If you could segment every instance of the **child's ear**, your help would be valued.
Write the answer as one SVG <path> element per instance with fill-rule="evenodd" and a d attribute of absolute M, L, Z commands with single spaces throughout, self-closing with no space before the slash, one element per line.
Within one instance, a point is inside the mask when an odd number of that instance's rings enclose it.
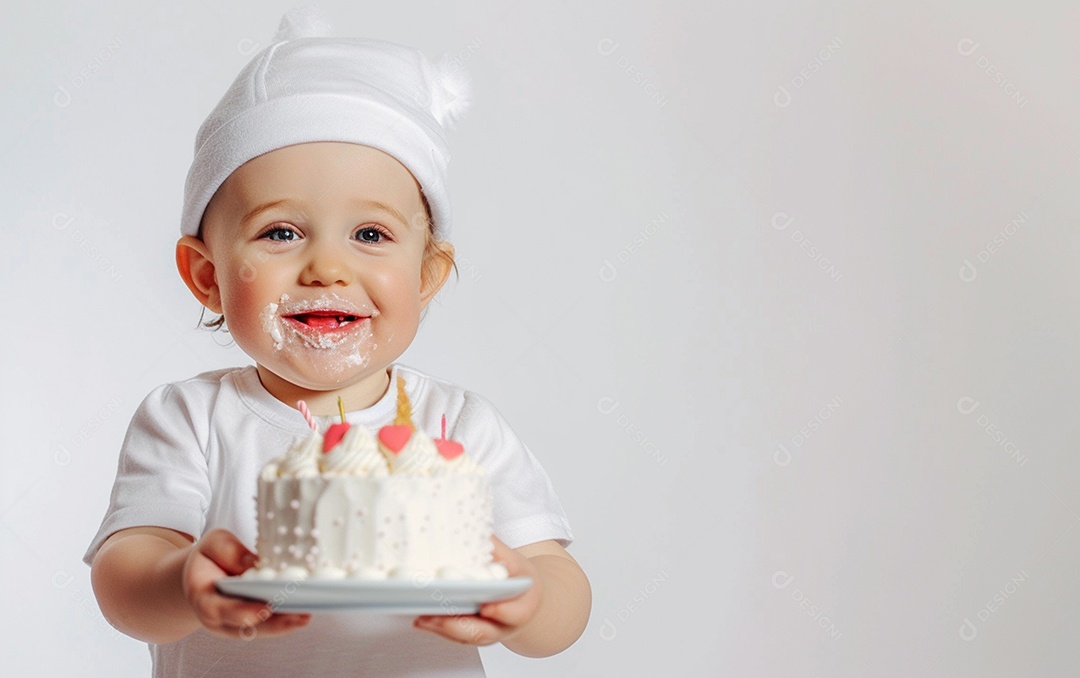
<path fill-rule="evenodd" d="M 445 283 L 454 265 L 454 246 L 448 242 L 439 241 L 431 243 L 426 250 L 421 272 L 421 278 L 420 299 L 422 308 L 426 306 Z"/>
<path fill-rule="evenodd" d="M 222 313 L 220 294 L 216 278 L 215 268 L 208 249 L 204 242 L 192 236 L 185 235 L 178 242 L 176 248 L 176 262 L 178 270 L 186 285 L 202 305 L 216 313 Z"/>

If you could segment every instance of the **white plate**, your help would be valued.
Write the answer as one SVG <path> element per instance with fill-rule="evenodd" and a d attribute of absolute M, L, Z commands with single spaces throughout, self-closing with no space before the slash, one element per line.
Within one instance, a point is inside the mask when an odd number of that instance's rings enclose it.
<path fill-rule="evenodd" d="M 513 597 L 527 590 L 533 581 L 528 577 L 488 580 L 431 580 L 423 584 L 410 580 L 313 579 L 297 581 L 252 579 L 240 577 L 228 577 L 217 580 L 216 585 L 221 593 L 272 603 L 273 610 L 285 612 L 352 611 L 371 613 L 409 615 L 431 614 L 442 615 L 475 614 L 480 604 Z"/>

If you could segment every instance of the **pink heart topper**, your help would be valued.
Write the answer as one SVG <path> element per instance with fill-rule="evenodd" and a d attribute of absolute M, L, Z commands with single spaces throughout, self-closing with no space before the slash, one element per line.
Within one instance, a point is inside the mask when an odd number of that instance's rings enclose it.
<path fill-rule="evenodd" d="M 463 454 L 463 446 L 459 443 L 455 441 L 444 439 L 437 439 L 433 441 L 440 455 L 447 460 L 450 461 Z"/>
<path fill-rule="evenodd" d="M 351 424 L 345 423 L 337 423 L 331 425 L 327 430 L 324 436 L 323 443 L 323 452 L 328 453 L 339 443 L 349 429 Z"/>
<path fill-rule="evenodd" d="M 381 443 L 391 452 L 395 454 L 399 453 L 407 443 L 413 432 L 412 427 L 405 425 L 388 425 L 381 428 L 378 433 L 378 437 Z"/>

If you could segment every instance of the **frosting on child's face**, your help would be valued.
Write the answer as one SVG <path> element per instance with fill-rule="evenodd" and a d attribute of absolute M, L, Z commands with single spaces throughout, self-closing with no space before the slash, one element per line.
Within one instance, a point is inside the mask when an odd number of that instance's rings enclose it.
<path fill-rule="evenodd" d="M 426 215 L 417 184 L 410 172 L 393 157 L 370 147 L 343 143 L 308 143 L 279 149 L 253 159 L 235 171 L 211 201 L 204 220 L 204 239 L 212 257 L 223 310 L 233 340 L 257 362 L 265 385 L 276 378 L 308 390 L 337 390 L 365 384 L 385 388 L 385 369 L 407 348 L 415 335 L 422 309 L 421 268 L 427 237 Z"/>

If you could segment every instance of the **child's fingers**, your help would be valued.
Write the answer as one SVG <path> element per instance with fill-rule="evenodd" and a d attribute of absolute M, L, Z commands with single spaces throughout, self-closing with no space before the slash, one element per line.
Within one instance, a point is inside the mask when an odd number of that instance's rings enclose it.
<path fill-rule="evenodd" d="M 216 529 L 209 532 L 200 539 L 197 546 L 199 552 L 211 560 L 226 573 L 230 575 L 239 575 L 257 563 L 257 556 L 245 547 L 231 532 L 221 529 Z"/>
<path fill-rule="evenodd" d="M 492 535 L 493 549 L 493 560 L 507 566 L 508 571 L 512 565 L 517 564 L 517 559 L 522 557 L 496 537 Z M 514 576 L 515 572 L 511 571 L 511 576 Z"/>
<path fill-rule="evenodd" d="M 475 616 L 422 616 L 413 621 L 415 627 L 432 632 L 450 640 L 464 644 L 480 646 L 493 644 L 506 635 L 510 630 L 497 623 Z"/>
<path fill-rule="evenodd" d="M 209 627 L 236 627 L 256 625 L 267 619 L 273 614 L 266 603 L 222 595 L 212 588 L 208 590 L 194 591 L 189 597 L 189 602 L 202 623 Z"/>
<path fill-rule="evenodd" d="M 530 589 L 513 599 L 483 604 L 480 608 L 478 614 L 483 618 L 504 626 L 515 628 L 523 625 L 532 618 L 539 604 L 538 596 Z"/>
<path fill-rule="evenodd" d="M 272 637 L 279 636 L 307 625 L 311 620 L 311 615 L 287 614 L 275 614 L 263 622 L 253 627 L 249 626 L 241 627 L 237 635 L 242 639 L 251 640 L 257 637 Z"/>
<path fill-rule="evenodd" d="M 310 621 L 311 616 L 307 614 L 272 614 L 265 608 L 255 615 L 244 614 L 242 623 L 231 622 L 208 629 L 220 635 L 248 640 L 252 640 L 258 637 L 272 637 L 282 635 L 296 629 L 307 625 Z"/>
<path fill-rule="evenodd" d="M 204 626 L 217 632 L 234 637 L 250 637 L 258 633 L 265 635 L 277 635 L 307 623 L 311 615 L 296 613 L 275 613 L 268 604 L 214 593 L 207 593 L 197 597 L 193 602 L 193 607 Z"/>

